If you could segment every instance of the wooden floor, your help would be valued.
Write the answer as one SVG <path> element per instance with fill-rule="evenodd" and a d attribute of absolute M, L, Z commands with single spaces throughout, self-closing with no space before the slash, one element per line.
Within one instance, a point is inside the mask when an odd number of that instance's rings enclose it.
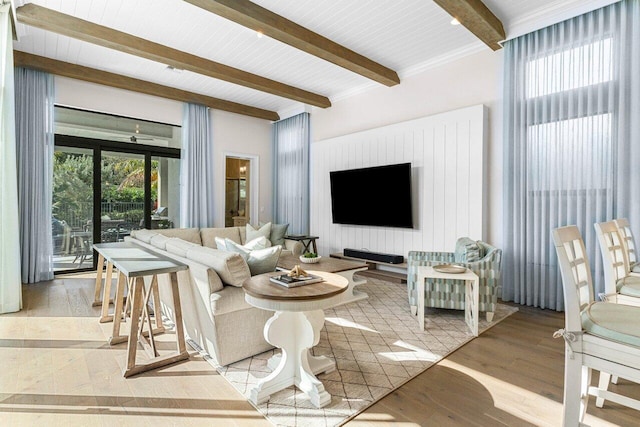
<path fill-rule="evenodd" d="M 91 426 L 100 425 L 119 426 L 271 426 L 258 412 L 199 355 L 193 353 L 189 361 L 149 372 L 125 380 L 121 374 L 126 355 L 126 343 L 111 347 L 107 343 L 111 324 L 98 324 L 99 309 L 91 307 L 94 282 L 90 279 L 68 278 L 24 287 L 24 309 L 18 313 L 0 316 L 0 426 Z M 563 314 L 519 306 L 519 311 L 377 403 L 348 423 L 349 427 L 416 426 L 556 426 L 561 425 L 563 372 L 563 341 L 552 339 L 552 333 L 563 325 Z M 608 402 L 603 409 L 596 409 L 592 399 L 585 422 L 593 426 L 640 426 L 640 413 Z M 611 387 L 640 399 L 640 386 L 620 380 L 620 385 Z"/>

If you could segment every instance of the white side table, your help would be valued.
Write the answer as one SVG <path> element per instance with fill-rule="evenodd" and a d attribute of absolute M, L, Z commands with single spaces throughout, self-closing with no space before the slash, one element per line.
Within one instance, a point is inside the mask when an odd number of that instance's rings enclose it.
<path fill-rule="evenodd" d="M 324 282 L 292 288 L 287 288 L 271 282 L 268 277 L 282 273 L 270 273 L 254 276 L 244 282 L 245 300 L 255 307 L 276 312 L 265 324 L 264 333 L 266 341 L 282 350 L 281 355 L 275 355 L 267 365 L 273 369 L 272 373 L 262 380 L 249 391 L 249 400 L 257 405 L 268 400 L 271 394 L 293 385 L 297 387 L 307 395 L 314 406 L 320 408 L 327 405 L 331 400 L 331 396 L 325 389 L 322 383 L 315 375 L 322 372 L 329 372 L 335 369 L 335 362 L 324 356 L 311 356 L 308 350 L 318 344 L 321 330 L 324 324 L 324 309 L 336 305 L 336 300 L 348 287 L 347 279 L 336 274 L 317 271 L 308 272 L 323 277 Z"/>
<path fill-rule="evenodd" d="M 474 336 L 478 336 L 478 326 L 479 286 L 479 278 L 474 272 L 468 269 L 463 273 L 454 274 L 435 271 L 432 266 L 419 266 L 418 271 L 417 284 L 416 288 L 417 312 L 418 323 L 422 331 L 424 331 L 424 315 L 425 305 L 424 301 L 425 289 L 425 279 L 429 278 L 436 279 L 442 279 L 465 280 L 465 321 Z"/>

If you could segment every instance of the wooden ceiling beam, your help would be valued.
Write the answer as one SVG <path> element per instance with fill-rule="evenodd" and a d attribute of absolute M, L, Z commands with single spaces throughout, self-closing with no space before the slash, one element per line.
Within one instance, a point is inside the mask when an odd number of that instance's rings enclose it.
<path fill-rule="evenodd" d="M 228 66 L 119 31 L 68 15 L 32 3 L 28 3 L 16 9 L 17 17 L 19 22 L 35 27 L 130 54 L 175 67 L 265 92 L 291 99 L 311 105 L 325 108 L 331 105 L 330 101 L 327 97 L 317 94 Z"/>
<path fill-rule="evenodd" d="M 247 0 L 185 0 L 185 1 L 217 15 L 259 32 L 310 54 L 318 57 L 387 86 L 393 86 L 401 83 L 396 72 L 372 60 L 326 38 L 281 16 Z"/>
<path fill-rule="evenodd" d="M 434 0 L 434 2 L 456 19 L 464 26 L 494 51 L 501 49 L 499 42 L 504 41 L 506 37 L 502 23 L 486 6 L 481 0 Z"/>
<path fill-rule="evenodd" d="M 179 101 L 202 104 L 211 108 L 273 121 L 279 120 L 279 115 L 275 112 L 191 92 L 165 86 L 96 69 L 69 63 L 31 54 L 19 51 L 14 51 L 14 62 L 15 66 L 35 69 L 61 76 L 103 85 Z"/>

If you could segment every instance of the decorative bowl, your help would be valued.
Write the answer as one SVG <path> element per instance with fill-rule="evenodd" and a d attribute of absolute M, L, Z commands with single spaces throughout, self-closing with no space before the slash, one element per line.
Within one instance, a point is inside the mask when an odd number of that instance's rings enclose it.
<path fill-rule="evenodd" d="M 301 255 L 299 258 L 301 262 L 309 264 L 318 263 L 321 258 L 321 256 L 319 256 L 312 258 L 308 258 Z"/>
<path fill-rule="evenodd" d="M 458 266 L 459 265 L 445 264 L 440 264 L 442 265 L 437 265 L 433 266 L 433 270 L 438 272 L 452 274 L 459 274 L 464 273 L 467 271 L 466 267 Z"/>

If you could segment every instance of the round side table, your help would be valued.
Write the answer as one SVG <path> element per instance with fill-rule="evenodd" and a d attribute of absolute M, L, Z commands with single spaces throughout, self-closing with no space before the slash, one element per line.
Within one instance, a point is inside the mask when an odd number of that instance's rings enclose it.
<path fill-rule="evenodd" d="M 318 344 L 321 330 L 324 324 L 324 309 L 333 306 L 340 296 L 348 287 L 348 280 L 336 274 L 317 271 L 307 272 L 322 277 L 325 281 L 317 283 L 290 288 L 273 283 L 268 278 L 284 273 L 280 272 L 257 275 L 244 282 L 245 300 L 253 306 L 266 310 L 275 311 L 274 315 L 265 323 L 264 334 L 266 341 L 281 349 L 281 354 L 273 357 L 268 364 L 274 371 L 249 391 L 249 399 L 256 405 L 267 401 L 272 394 L 292 385 L 296 386 L 308 396 L 312 404 L 318 408 L 325 406 L 330 402 L 332 396 L 325 390 L 321 381 L 317 379 L 316 374 L 335 370 L 335 362 L 324 356 L 317 357 L 310 355 L 308 350 Z"/>

